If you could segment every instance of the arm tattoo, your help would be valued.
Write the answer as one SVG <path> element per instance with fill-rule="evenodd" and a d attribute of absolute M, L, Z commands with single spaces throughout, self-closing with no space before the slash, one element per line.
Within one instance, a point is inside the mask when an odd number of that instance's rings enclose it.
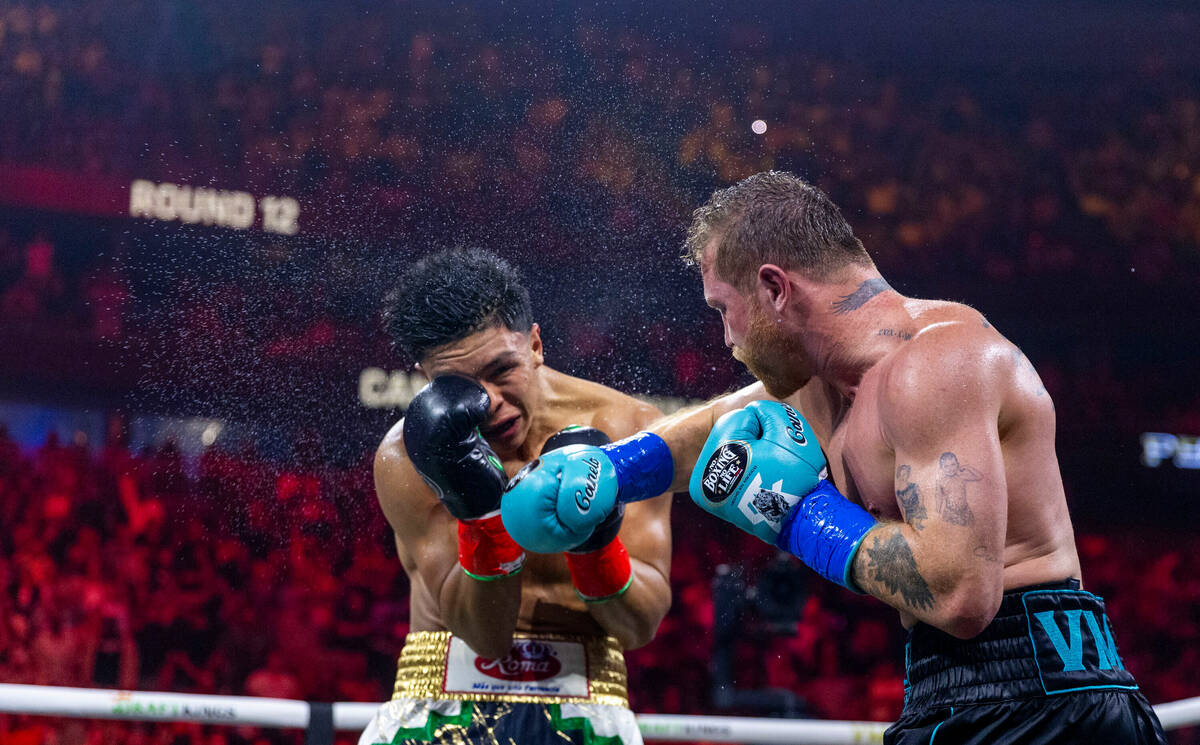
<path fill-rule="evenodd" d="M 1017 367 L 1018 374 L 1026 376 L 1032 376 L 1032 380 L 1036 382 L 1036 386 L 1035 395 L 1040 396 L 1046 395 L 1047 391 L 1032 362 L 1018 349 L 1014 349 L 1012 355 Z"/>
<path fill-rule="evenodd" d="M 911 466 L 904 464 L 897 468 L 896 482 L 897 486 L 896 495 L 907 522 L 916 530 L 923 530 L 923 522 L 927 515 L 925 506 L 921 503 L 919 490 L 916 484 L 910 481 Z"/>
<path fill-rule="evenodd" d="M 887 282 L 880 277 L 863 281 L 853 293 L 843 296 L 837 301 L 832 304 L 835 314 L 845 314 L 861 307 L 872 298 L 881 293 L 891 289 Z"/>
<path fill-rule="evenodd" d="M 892 594 L 900 594 L 906 604 L 915 609 L 924 610 L 932 608 L 935 602 L 933 595 L 918 569 L 910 547 L 899 531 L 892 533 L 885 543 L 879 536 L 875 537 L 872 547 L 866 549 L 869 560 L 867 568 L 870 572 L 870 577 Z"/>
<path fill-rule="evenodd" d="M 967 483 L 983 480 L 983 476 L 972 467 L 960 464 L 954 452 L 944 452 L 939 459 L 939 472 L 936 485 L 937 491 L 937 511 L 947 522 L 962 526 L 974 525 L 975 517 L 969 506 L 967 495 Z"/>

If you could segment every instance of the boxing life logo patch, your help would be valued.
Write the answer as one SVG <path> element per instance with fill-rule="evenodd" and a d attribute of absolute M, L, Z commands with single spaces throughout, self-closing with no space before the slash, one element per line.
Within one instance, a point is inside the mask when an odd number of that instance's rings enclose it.
<path fill-rule="evenodd" d="M 701 490 L 705 498 L 712 503 L 721 503 L 730 497 L 736 490 L 749 465 L 750 457 L 749 447 L 741 441 L 730 441 L 719 446 L 710 457 L 704 468 L 701 484 Z"/>
<path fill-rule="evenodd" d="M 1022 596 L 1027 618 L 1029 635 L 1033 644 L 1035 660 L 1043 687 L 1047 694 L 1106 688 L 1136 689 L 1137 685 L 1120 658 L 1102 600 L 1087 592 L 1070 590 L 1054 591 L 1029 591 Z"/>

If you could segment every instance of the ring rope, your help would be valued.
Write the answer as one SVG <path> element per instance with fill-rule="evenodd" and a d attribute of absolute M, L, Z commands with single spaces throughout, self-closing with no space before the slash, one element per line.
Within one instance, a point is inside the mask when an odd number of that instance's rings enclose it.
<path fill-rule="evenodd" d="M 224 725 L 248 725 L 287 728 L 307 728 L 311 710 L 308 702 L 286 699 L 114 690 L 14 684 L 0 684 L 0 712 L 81 718 L 174 722 L 180 721 Z M 774 745 L 782 742 L 794 745 L 853 745 L 882 742 L 882 733 L 889 723 L 738 717 L 644 714 L 636 715 L 645 740 L 672 741 L 702 740 L 714 742 Z M 1154 706 L 1165 731 L 1200 724 L 1200 696 Z M 362 730 L 379 706 L 371 703 L 340 702 L 332 704 L 335 730 Z"/>

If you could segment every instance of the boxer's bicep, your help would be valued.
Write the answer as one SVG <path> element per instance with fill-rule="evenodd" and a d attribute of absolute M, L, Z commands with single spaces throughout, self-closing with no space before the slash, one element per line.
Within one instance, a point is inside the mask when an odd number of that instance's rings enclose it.
<path fill-rule="evenodd" d="M 1004 469 L 998 434 L 994 428 L 981 427 L 977 431 L 965 430 L 950 433 L 927 447 L 914 448 L 896 445 L 894 487 L 897 503 L 905 519 L 916 531 L 961 529 L 950 534 L 961 540 L 971 535 L 993 542 L 1003 542 L 1007 510 L 1007 495 Z"/>
<path fill-rule="evenodd" d="M 664 583 L 669 581 L 672 542 L 670 526 L 670 511 L 673 494 L 667 493 L 654 498 L 628 504 L 619 535 L 631 558 L 644 564 L 659 575 Z"/>
<path fill-rule="evenodd" d="M 885 398 L 880 407 L 880 422 L 885 438 L 895 454 L 894 485 L 897 503 L 909 524 L 920 534 L 933 529 L 956 550 L 971 542 L 999 551 L 1003 546 L 1007 512 L 1007 488 L 998 425 L 1001 392 L 987 360 L 951 355 L 946 370 L 932 373 L 928 369 L 898 369 L 889 380 Z"/>
<path fill-rule="evenodd" d="M 671 549 L 670 511 L 672 503 L 672 493 L 667 493 L 658 497 L 628 504 L 619 535 L 631 558 L 646 565 L 650 569 L 660 575 L 669 597 L 669 581 Z M 630 419 L 626 424 L 624 436 L 644 430 L 661 419 L 661 411 L 648 404 L 642 404 L 630 412 Z"/>
<path fill-rule="evenodd" d="M 898 369 L 886 386 L 879 413 L 884 435 L 895 454 L 894 485 L 897 503 L 905 517 L 906 530 L 874 531 L 864 540 L 860 568 L 867 578 L 905 579 L 911 588 L 928 588 L 929 596 L 918 593 L 926 607 L 907 607 L 943 628 L 968 629 L 993 611 L 1002 593 L 1003 573 L 1002 555 L 1007 525 L 1007 486 L 998 430 L 999 392 L 992 372 L 983 360 L 964 355 L 943 355 L 936 366 Z"/>
<path fill-rule="evenodd" d="M 376 494 L 385 517 L 393 531 L 398 551 L 410 575 L 414 568 L 434 597 L 439 597 L 442 586 L 457 564 L 457 525 L 455 520 L 423 481 L 404 453 L 401 445 L 380 447 L 374 462 L 374 477 Z"/>
<path fill-rule="evenodd" d="M 937 595 L 954 595 L 965 591 L 982 595 L 968 599 L 973 603 L 995 597 L 997 602 L 1002 591 L 1003 553 L 1007 516 L 1005 476 L 996 432 L 965 430 L 952 433 L 929 448 L 896 450 L 896 496 L 908 525 L 912 528 L 911 548 L 917 565 Z"/>

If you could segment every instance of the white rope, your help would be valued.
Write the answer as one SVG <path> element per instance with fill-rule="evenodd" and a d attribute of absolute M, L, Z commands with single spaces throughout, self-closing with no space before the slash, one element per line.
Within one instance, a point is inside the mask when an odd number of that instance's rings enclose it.
<path fill-rule="evenodd" d="M 1200 724 L 1200 696 L 1157 705 L 1154 708 L 1165 731 Z"/>
<path fill-rule="evenodd" d="M 0 712 L 70 717 L 172 722 L 180 721 L 230 725 L 249 725 L 288 728 L 307 728 L 309 721 L 308 702 L 284 699 L 91 689 L 30 685 L 0 684 Z M 793 745 L 855 745 L 881 742 L 886 723 L 676 715 L 643 714 L 636 717 L 645 739 L 662 741 L 703 740 L 713 742 L 771 745 L 786 743 Z M 1166 730 L 1200 724 L 1200 697 L 1161 704 L 1154 708 Z M 332 704 L 334 729 L 357 731 L 365 727 L 378 708 L 378 704 L 344 702 Z"/>
<path fill-rule="evenodd" d="M 39 714 L 57 716 L 127 720 L 152 720 L 197 722 L 215 724 L 243 724 L 272 727 L 303 728 L 309 725 L 309 706 L 307 702 L 283 699 L 153 692 L 125 691 L 29 685 L 0 684 L 0 712 Z"/>
<path fill-rule="evenodd" d="M 858 745 L 864 743 L 881 743 L 887 723 L 838 721 L 771 719 L 762 718 L 644 714 L 636 716 L 644 738 L 648 740 L 687 741 L 701 740 L 713 742 L 771 745 Z"/>
<path fill-rule="evenodd" d="M 670 741 L 689 741 L 702 740 L 710 742 L 801 745 L 858 745 L 862 743 L 881 743 L 886 723 L 678 715 L 640 714 L 636 717 L 643 736 L 647 740 Z M 362 730 L 376 713 L 378 705 L 359 703 L 334 703 L 333 708 L 334 728 L 340 730 Z"/>
<path fill-rule="evenodd" d="M 346 703 L 333 703 L 333 724 L 335 730 L 343 730 L 360 731 L 364 729 L 379 708 L 379 704 L 369 703 Z"/>

